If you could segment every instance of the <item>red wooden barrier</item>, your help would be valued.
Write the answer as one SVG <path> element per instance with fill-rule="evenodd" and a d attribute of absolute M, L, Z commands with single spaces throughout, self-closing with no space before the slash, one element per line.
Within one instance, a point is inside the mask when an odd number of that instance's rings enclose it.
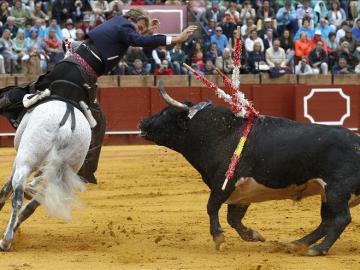
<path fill-rule="evenodd" d="M 359 126 L 359 105 L 360 99 L 359 95 L 360 85 L 308 85 L 282 84 L 280 85 L 242 85 L 241 88 L 248 99 L 253 101 L 256 109 L 262 114 L 285 117 L 306 123 L 315 122 L 324 122 L 328 124 L 343 124 L 345 127 L 358 130 Z M 141 119 L 160 112 L 166 105 L 156 87 L 124 87 L 120 88 L 111 87 L 99 89 L 99 100 L 103 107 L 107 116 L 107 135 L 104 143 L 121 144 L 146 143 L 138 135 L 138 124 Z M 229 106 L 217 97 L 213 91 L 203 87 L 193 87 L 166 87 L 170 95 L 180 101 L 188 100 L 194 103 L 210 99 L 217 105 Z M 5 135 L 15 131 L 4 118 L 0 118 L 0 146 L 11 146 L 13 138 Z"/>

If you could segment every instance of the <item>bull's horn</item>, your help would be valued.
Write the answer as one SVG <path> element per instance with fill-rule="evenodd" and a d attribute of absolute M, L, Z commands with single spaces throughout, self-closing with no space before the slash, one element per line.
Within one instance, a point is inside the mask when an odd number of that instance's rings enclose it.
<path fill-rule="evenodd" d="M 160 81 L 159 84 L 159 89 L 162 96 L 168 105 L 172 106 L 182 111 L 189 111 L 189 107 L 185 104 L 178 101 L 169 96 L 165 89 L 162 81 Z"/>

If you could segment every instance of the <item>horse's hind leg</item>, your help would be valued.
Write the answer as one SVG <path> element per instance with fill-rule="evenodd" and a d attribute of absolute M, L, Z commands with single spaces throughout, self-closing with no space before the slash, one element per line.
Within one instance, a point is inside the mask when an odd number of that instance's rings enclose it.
<path fill-rule="evenodd" d="M 8 199 L 12 192 L 13 191 L 12 186 L 12 177 L 9 178 L 9 179 L 4 185 L 0 192 L 0 211 L 2 210 L 3 206 L 4 206 L 7 199 Z"/>
<path fill-rule="evenodd" d="M 39 202 L 34 199 L 31 199 L 31 200 L 20 212 L 16 223 L 14 227 L 14 231 L 16 231 L 23 222 L 32 215 L 40 204 Z"/>
<path fill-rule="evenodd" d="M 12 211 L 6 230 L 0 243 L 0 249 L 7 252 L 10 248 L 14 235 L 14 227 L 17 222 L 19 212 L 21 208 L 23 202 L 24 192 L 24 188 L 26 181 L 27 177 L 30 175 L 31 171 L 30 167 L 25 165 L 20 166 L 15 166 L 15 171 L 12 178 L 12 187 L 14 191 L 14 194 L 12 202 Z"/>

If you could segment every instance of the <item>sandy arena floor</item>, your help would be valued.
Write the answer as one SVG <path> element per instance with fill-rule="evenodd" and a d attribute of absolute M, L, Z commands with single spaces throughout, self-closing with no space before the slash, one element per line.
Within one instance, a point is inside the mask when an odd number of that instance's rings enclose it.
<path fill-rule="evenodd" d="M 242 241 L 226 222 L 225 207 L 221 209 L 221 221 L 228 243 L 222 252 L 215 251 L 210 235 L 206 206 L 208 195 L 208 188 L 202 182 L 197 172 L 178 154 L 164 148 L 155 146 L 119 146 L 115 147 L 104 147 L 99 170 L 97 175 L 100 183 L 96 186 L 92 185 L 80 196 L 85 208 L 73 210 L 73 219 L 69 224 L 55 218 L 48 218 L 45 211 L 42 207 L 22 226 L 9 253 L 0 253 L 0 269 L 20 270 L 41 269 L 63 270 L 78 269 L 100 270 L 105 269 L 250 269 L 258 270 L 279 269 L 353 269 L 360 269 L 360 207 L 352 209 L 353 221 L 331 250 L 328 256 L 312 258 L 286 253 L 284 245 L 302 236 L 317 226 L 319 219 L 319 197 L 314 197 L 295 204 L 288 200 L 255 204 L 250 207 L 245 220 L 245 224 L 259 231 L 268 241 L 261 243 L 249 243 Z M 15 152 L 11 149 L 0 149 L 0 176 L 3 182 L 9 174 Z M 8 203 L 1 213 L 1 230 L 4 230 L 9 216 L 10 204 Z"/>

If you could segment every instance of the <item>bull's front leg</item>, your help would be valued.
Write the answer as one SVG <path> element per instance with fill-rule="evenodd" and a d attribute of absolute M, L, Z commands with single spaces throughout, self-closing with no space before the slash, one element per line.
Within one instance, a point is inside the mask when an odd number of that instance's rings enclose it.
<path fill-rule="evenodd" d="M 231 227 L 235 229 L 241 238 L 246 241 L 265 241 L 265 238 L 260 234 L 256 231 L 250 228 L 248 228 L 242 224 L 242 219 L 245 215 L 249 205 L 240 206 L 232 205 L 228 204 L 227 220 L 228 222 Z"/>
<path fill-rule="evenodd" d="M 225 199 L 224 192 L 218 191 L 211 191 L 207 206 L 207 212 L 209 216 L 210 220 L 210 234 L 212 235 L 216 250 L 220 250 L 221 245 L 225 242 L 225 238 L 219 220 L 219 216 L 218 214 L 222 204 L 225 202 L 227 197 Z"/>

